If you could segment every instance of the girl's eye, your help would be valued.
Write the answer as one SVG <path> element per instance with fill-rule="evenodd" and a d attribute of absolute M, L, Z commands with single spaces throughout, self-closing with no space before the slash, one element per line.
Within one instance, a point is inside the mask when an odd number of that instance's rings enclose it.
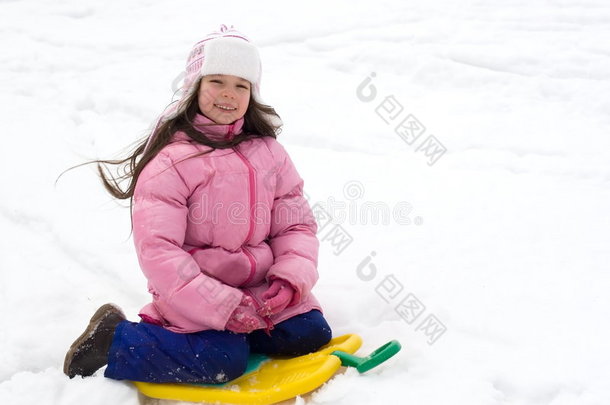
<path fill-rule="evenodd" d="M 212 83 L 216 83 L 220 84 L 223 83 L 219 80 L 217 79 L 213 79 L 209 81 Z"/>
<path fill-rule="evenodd" d="M 248 86 L 244 85 L 238 85 L 237 87 L 247 90 L 248 90 Z"/>

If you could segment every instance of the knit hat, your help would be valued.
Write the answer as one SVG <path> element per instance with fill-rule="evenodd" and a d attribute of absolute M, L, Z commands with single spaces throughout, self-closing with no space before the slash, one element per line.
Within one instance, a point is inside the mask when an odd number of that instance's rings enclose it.
<path fill-rule="evenodd" d="M 179 97 L 169 105 L 161 115 L 155 126 L 155 129 L 164 121 L 174 118 L 186 110 L 186 101 L 192 94 L 198 90 L 195 85 L 198 79 L 206 75 L 217 74 L 226 74 L 240 77 L 247 80 L 251 83 L 251 93 L 253 98 L 260 102 L 261 62 L 257 48 L 251 44 L 248 38 L 232 26 L 228 27 L 223 24 L 218 31 L 214 31 L 195 44 L 188 56 L 184 76 L 183 84 L 175 96 Z M 154 137 L 150 136 L 145 147 L 144 152 L 148 149 Z"/>
<path fill-rule="evenodd" d="M 220 30 L 212 33 L 202 40 L 196 43 L 188 58 L 186 68 L 186 75 L 183 87 L 186 91 L 199 77 L 212 74 L 224 74 L 237 76 L 248 80 L 252 85 L 254 95 L 258 96 L 261 74 L 261 63 L 257 49 L 251 44 L 247 38 L 233 27 L 227 28 L 226 25 L 221 25 Z"/>
<path fill-rule="evenodd" d="M 260 100 L 261 62 L 257 48 L 251 44 L 248 38 L 231 26 L 221 25 L 219 30 L 209 34 L 203 39 L 195 44 L 187 59 L 183 83 L 178 95 L 179 99 L 170 110 L 163 114 L 165 119 L 173 118 L 186 108 L 183 102 L 194 92 L 198 90 L 194 85 L 200 77 L 213 74 L 226 74 L 240 77 L 247 80 L 251 83 L 252 97 L 259 102 Z"/>

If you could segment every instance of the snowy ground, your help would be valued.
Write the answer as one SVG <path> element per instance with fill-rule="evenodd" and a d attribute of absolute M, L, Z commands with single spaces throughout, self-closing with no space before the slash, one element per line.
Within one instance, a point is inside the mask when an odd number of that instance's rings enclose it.
<path fill-rule="evenodd" d="M 309 403 L 336 404 L 609 404 L 610 344 L 609 312 L 610 214 L 610 8 L 605 1 L 383 1 L 235 2 L 214 4 L 198 1 L 0 1 L 0 100 L 3 143 L 0 152 L 3 197 L 0 206 L 0 312 L 4 324 L 0 331 L 0 403 L 5 404 L 137 404 L 133 386 L 101 377 L 69 380 L 61 372 L 64 353 L 97 307 L 108 301 L 119 303 L 133 320 L 148 297 L 129 234 L 129 210 L 106 195 L 90 166 L 70 171 L 54 184 L 62 170 L 92 158 L 117 158 L 124 147 L 144 135 L 155 116 L 171 100 L 172 85 L 192 44 L 220 23 L 235 24 L 260 46 L 264 67 L 262 95 L 283 117 L 286 126 L 279 139 L 291 153 L 303 178 L 311 202 L 331 213 L 333 221 L 321 229 L 320 281 L 316 290 L 336 335 L 353 331 L 364 337 L 363 353 L 391 339 L 399 339 L 405 349 L 385 365 L 361 377 L 351 369 L 315 394 Z M 426 130 L 409 145 L 394 130 L 412 122 L 414 116 Z M 369 210 L 397 214 L 374 222 Z M 444 155 L 433 147 L 426 149 L 432 139 L 445 146 Z M 338 244 L 337 230 L 352 242 Z"/>

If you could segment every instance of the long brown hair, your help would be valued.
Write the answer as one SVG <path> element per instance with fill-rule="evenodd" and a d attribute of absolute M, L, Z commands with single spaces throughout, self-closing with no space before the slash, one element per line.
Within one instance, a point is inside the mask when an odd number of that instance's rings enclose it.
<path fill-rule="evenodd" d="M 63 172 L 58 178 L 67 171 L 83 165 L 95 163 L 97 167 L 97 171 L 104 187 L 113 197 L 123 200 L 129 198 L 130 218 L 133 208 L 133 196 L 138 178 L 144 168 L 163 148 L 169 144 L 173 136 L 178 130 L 185 133 L 196 142 L 210 147 L 207 151 L 188 156 L 186 159 L 203 155 L 211 152 L 216 149 L 224 149 L 231 148 L 248 139 L 268 136 L 275 138 L 280 134 L 282 125 L 280 117 L 273 107 L 260 103 L 253 98 L 251 93 L 248 108 L 244 116 L 244 122 L 241 133 L 229 141 L 214 141 L 205 136 L 200 124 L 195 129 L 193 122 L 196 114 L 200 113 L 198 103 L 199 88 L 202 78 L 199 78 L 193 86 L 197 90 L 190 93 L 182 103 L 186 106 L 180 113 L 169 119 L 160 121 L 147 137 L 136 142 L 136 146 L 131 150 L 126 158 L 114 160 L 93 160 L 72 167 Z M 111 173 L 107 166 L 112 166 L 116 168 L 116 176 Z M 126 181 L 128 182 L 126 187 L 122 189 L 121 184 Z M 147 142 L 150 137 L 151 143 Z"/>

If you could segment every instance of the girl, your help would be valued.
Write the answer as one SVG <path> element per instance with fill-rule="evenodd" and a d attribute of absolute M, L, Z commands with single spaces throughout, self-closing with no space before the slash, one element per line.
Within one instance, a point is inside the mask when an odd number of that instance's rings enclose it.
<path fill-rule="evenodd" d="M 274 109 L 261 103 L 259 92 L 261 66 L 258 51 L 243 35 L 231 27 L 221 26 L 220 31 L 212 33 L 195 45 L 188 58 L 181 99 L 162 115 L 147 141 L 139 145 L 131 156 L 121 161 L 96 161 L 103 184 L 114 197 L 130 200 L 135 248 L 153 300 L 140 311 L 141 322 L 128 322 L 118 306 L 108 303 L 97 310 L 85 331 L 72 345 L 65 358 L 64 371 L 68 376 L 89 376 L 106 364 L 105 377 L 150 382 L 181 382 L 222 383 L 240 376 L 245 370 L 249 352 L 257 352 L 272 355 L 299 355 L 314 351 L 331 340 L 331 331 L 311 290 L 317 279 L 317 225 L 303 193 L 303 182 L 285 150 L 275 139 L 281 125 Z M 127 190 L 121 190 L 116 178 L 104 174 L 100 164 L 129 164 L 129 171 L 118 180 L 130 180 Z"/>

